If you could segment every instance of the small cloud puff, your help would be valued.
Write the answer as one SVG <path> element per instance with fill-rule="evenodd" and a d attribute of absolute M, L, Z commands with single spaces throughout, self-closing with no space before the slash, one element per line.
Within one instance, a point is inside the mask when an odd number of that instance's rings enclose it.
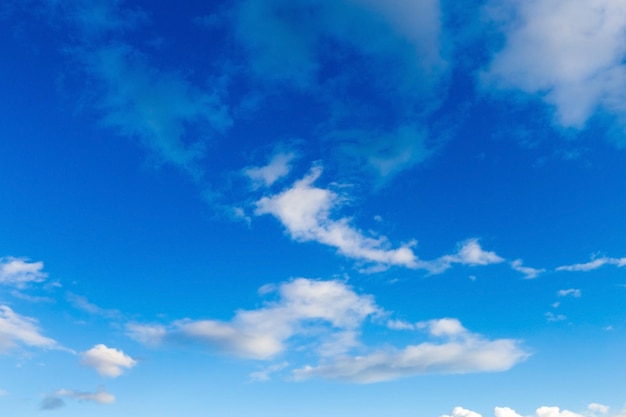
<path fill-rule="evenodd" d="M 132 358 L 120 350 L 110 348 L 103 344 L 98 344 L 89 350 L 81 353 L 81 363 L 82 365 L 94 368 L 100 375 L 114 378 L 120 376 L 123 372 L 123 368 L 129 369 L 135 366 L 137 362 Z"/>

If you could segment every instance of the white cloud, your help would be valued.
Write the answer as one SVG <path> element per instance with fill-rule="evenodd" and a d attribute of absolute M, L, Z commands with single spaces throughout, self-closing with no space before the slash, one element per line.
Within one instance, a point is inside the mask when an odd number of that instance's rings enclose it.
<path fill-rule="evenodd" d="M 596 403 L 592 403 L 588 405 L 587 409 L 593 413 L 607 414 L 608 413 L 610 408 L 607 406 L 602 404 Z"/>
<path fill-rule="evenodd" d="M 43 262 L 31 262 L 24 258 L 5 257 L 0 259 L 0 284 L 15 286 L 19 288 L 23 288 L 28 284 L 42 282 L 48 277 L 48 274 L 42 271 L 44 266 Z"/>
<path fill-rule="evenodd" d="M 44 410 L 50 410 L 59 408 L 64 406 L 65 404 L 62 398 L 65 397 L 80 401 L 81 402 L 91 402 L 104 405 L 109 404 L 113 404 L 115 401 L 115 396 L 107 392 L 101 387 L 95 392 L 85 392 L 63 389 L 57 391 L 43 399 L 39 407 Z"/>
<path fill-rule="evenodd" d="M 477 239 L 469 239 L 459 244 L 457 253 L 450 255 L 445 255 L 433 261 L 422 261 L 420 266 L 428 270 L 432 273 L 441 273 L 448 269 L 454 264 L 458 264 L 470 266 L 484 266 L 504 262 L 504 259 L 496 254 L 495 252 L 483 250 Z"/>
<path fill-rule="evenodd" d="M 279 152 L 274 155 L 267 165 L 260 167 L 254 167 L 245 169 L 243 173 L 257 185 L 270 186 L 280 179 L 288 175 L 291 170 L 291 163 L 296 156 L 294 152 Z"/>
<path fill-rule="evenodd" d="M 512 409 L 508 407 L 495 407 L 494 411 L 495 417 L 522 417 L 522 416 L 518 414 Z"/>
<path fill-rule="evenodd" d="M 8 395 L 8 392 L 6 390 L 0 389 L 0 397 Z"/>
<path fill-rule="evenodd" d="M 385 237 L 376 238 L 366 237 L 357 229 L 353 228 L 347 218 L 331 219 L 332 211 L 338 207 L 341 197 L 329 190 L 315 187 L 312 185 L 322 173 L 321 167 L 315 167 L 309 175 L 298 181 L 290 188 L 279 194 L 268 197 L 264 197 L 256 203 L 256 215 L 272 214 L 284 225 L 293 239 L 304 241 L 315 241 L 336 248 L 342 254 L 348 257 L 387 266 L 396 265 L 414 268 L 418 266 L 417 258 L 409 245 L 404 245 L 393 250 Z"/>
<path fill-rule="evenodd" d="M 286 342 L 295 336 L 314 332 L 317 340 L 319 353 L 330 352 L 334 354 L 342 353 L 354 346 L 356 333 L 365 319 L 382 312 L 371 296 L 357 294 L 347 285 L 339 281 L 319 281 L 301 278 L 282 284 L 276 289 L 280 298 L 276 301 L 266 303 L 264 307 L 256 310 L 239 310 L 231 321 L 227 322 L 214 320 L 178 320 L 167 326 L 130 324 L 128 330 L 130 335 L 141 342 L 156 344 L 174 340 L 200 343 L 228 354 L 256 359 L 269 359 L 284 351 Z"/>
<path fill-rule="evenodd" d="M 112 348 L 110 348 L 103 344 L 98 344 L 89 350 L 81 353 L 81 364 L 95 369 L 100 375 L 110 377 L 119 377 L 123 372 L 123 368 L 129 369 L 136 365 L 137 363 L 134 359 L 124 353 L 123 351 Z"/>
<path fill-rule="evenodd" d="M 613 265 L 620 268 L 626 266 L 626 258 L 616 258 L 603 257 L 594 259 L 586 263 L 582 263 L 570 265 L 561 266 L 556 268 L 557 271 L 582 272 L 586 272 L 594 270 L 599 268 L 605 265 Z"/>
<path fill-rule="evenodd" d="M 556 294 L 560 297 L 565 297 L 570 296 L 576 298 L 577 298 L 581 297 L 581 293 L 580 289 L 575 289 L 570 289 L 559 290 Z"/>
<path fill-rule="evenodd" d="M 388 320 L 387 323 L 387 327 L 393 330 L 413 330 L 417 327 L 414 323 L 410 323 L 405 321 L 399 320 L 395 319 L 397 320 Z"/>
<path fill-rule="evenodd" d="M 0 353 L 5 353 L 19 345 L 23 346 L 40 348 L 45 349 L 60 349 L 60 346 L 52 339 L 46 337 L 41 334 L 35 319 L 19 315 L 6 305 L 0 305 Z"/>
<path fill-rule="evenodd" d="M 567 316 L 566 316 L 562 314 L 555 314 L 552 312 L 549 312 L 545 313 L 545 317 L 546 317 L 548 322 L 558 322 L 567 320 Z"/>
<path fill-rule="evenodd" d="M 537 94 L 556 109 L 556 120 L 561 126 L 581 128 L 599 108 L 620 116 L 626 108 L 624 98 L 626 94 L 626 44 L 623 37 L 626 26 L 626 3 L 620 0 L 530 0 L 521 2 L 512 0 L 502 2 L 492 2 L 492 17 L 500 21 L 506 41 L 502 50 L 496 53 L 484 76 L 484 81 L 489 85 L 504 89 L 517 89 L 530 94 Z"/>
<path fill-rule="evenodd" d="M 526 279 L 533 279 L 537 277 L 541 273 L 545 272 L 545 269 L 538 269 L 530 267 L 524 266 L 521 259 L 518 259 L 511 262 L 510 264 L 513 270 L 520 272 L 524 274 Z"/>
<path fill-rule="evenodd" d="M 561 411 L 559 407 L 554 407 L 542 406 L 536 410 L 537 417 L 583 417 L 582 415 L 566 410 Z"/>
<path fill-rule="evenodd" d="M 307 366 L 291 371 L 297 380 L 316 376 L 362 383 L 375 382 L 429 373 L 503 372 L 529 356 L 517 340 L 507 339 L 490 340 L 468 331 L 457 319 L 447 318 L 419 322 L 414 324 L 396 320 L 380 321 L 391 314 L 375 304 L 373 296 L 356 294 L 351 287 L 340 281 L 321 281 L 299 278 L 276 286 L 264 286 L 258 291 L 266 295 L 276 292 L 278 298 L 255 310 L 239 310 L 230 321 L 183 319 L 164 325 L 129 324 L 127 329 L 130 336 L 146 344 L 158 345 L 164 343 L 188 343 L 197 344 L 231 355 L 260 360 L 270 360 L 287 351 L 296 352 L 303 350 L 314 353 L 320 360 L 318 366 Z M 365 346 L 358 340 L 366 319 L 375 319 L 372 323 L 394 328 L 422 329 L 435 340 L 398 349 L 390 348 L 382 350 Z M 271 372 L 280 371 L 273 365 L 250 375 L 253 380 L 266 380 Z M 356 358 L 348 355 L 355 349 L 373 352 Z"/>
<path fill-rule="evenodd" d="M 378 351 L 364 356 L 341 356 L 329 362 L 324 362 L 316 366 L 307 366 L 294 370 L 294 377 L 298 380 L 316 377 L 362 383 L 371 383 L 424 374 L 457 374 L 479 372 L 491 372 L 506 371 L 530 355 L 520 347 L 518 341 L 509 339 L 487 340 L 479 335 L 465 331 L 458 321 L 452 326 L 453 320 L 444 319 L 431 322 L 429 329 L 431 334 L 444 337 L 452 336 L 442 343 L 425 342 L 418 345 L 410 345 L 400 350 Z"/>
<path fill-rule="evenodd" d="M 450 318 L 443 318 L 441 319 L 436 319 L 417 323 L 417 328 L 426 328 L 432 336 L 441 337 L 452 337 L 464 334 L 467 334 L 467 329 L 464 328 L 461 323 L 458 319 Z"/>
<path fill-rule="evenodd" d="M 440 417 L 482 417 L 481 415 L 473 411 L 460 407 L 456 407 L 452 410 L 451 415 L 443 415 Z"/>

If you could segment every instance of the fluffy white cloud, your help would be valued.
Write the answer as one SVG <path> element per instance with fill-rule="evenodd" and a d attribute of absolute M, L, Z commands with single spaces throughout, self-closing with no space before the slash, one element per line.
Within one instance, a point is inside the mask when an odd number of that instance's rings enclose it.
<path fill-rule="evenodd" d="M 545 269 L 538 269 L 530 267 L 524 266 L 522 259 L 517 259 L 510 263 L 512 269 L 516 271 L 520 272 L 524 274 L 526 279 L 533 279 L 537 277 L 541 273 L 545 272 Z"/>
<path fill-rule="evenodd" d="M 569 127 L 581 127 L 598 109 L 602 108 L 616 115 L 622 115 L 626 107 L 626 66 L 624 62 L 626 51 L 624 36 L 626 29 L 626 3 L 620 0 L 535 0 L 521 1 L 492 1 L 491 14 L 500 24 L 505 37 L 504 48 L 496 53 L 483 79 L 489 85 L 505 89 L 517 89 L 527 93 L 540 95 L 545 102 L 555 107 L 557 123 Z"/>
<path fill-rule="evenodd" d="M 315 167 L 309 175 L 298 181 L 290 188 L 276 195 L 261 198 L 256 204 L 256 215 L 272 214 L 284 225 L 293 239 L 305 241 L 315 241 L 338 249 L 340 253 L 348 257 L 370 262 L 385 266 L 394 265 L 416 268 L 419 263 L 409 244 L 393 249 L 385 237 L 373 238 L 364 236 L 362 232 L 351 226 L 348 218 L 331 219 L 332 212 L 340 203 L 341 197 L 330 190 L 316 187 L 312 185 L 322 173 L 321 167 Z"/>
<path fill-rule="evenodd" d="M 542 406 L 536 410 L 537 417 L 585 417 L 580 414 L 575 413 L 567 410 L 562 410 L 558 407 L 554 407 Z"/>
<path fill-rule="evenodd" d="M 504 259 L 496 254 L 495 252 L 483 250 L 477 239 L 470 239 L 459 244 L 459 249 L 455 254 L 449 255 L 445 255 L 433 261 L 420 261 L 419 266 L 430 271 L 432 273 L 441 273 L 450 268 L 454 264 L 458 264 L 470 266 L 484 266 L 504 262 Z"/>
<path fill-rule="evenodd" d="M 604 257 L 600 258 L 594 259 L 586 263 L 582 263 L 570 265 L 561 266 L 556 268 L 557 271 L 584 272 L 592 271 L 601 267 L 605 265 L 613 265 L 617 267 L 622 267 L 626 266 L 626 258 L 615 258 Z"/>
<path fill-rule="evenodd" d="M 23 288 L 29 283 L 44 281 L 48 276 L 48 274 L 42 271 L 44 266 L 43 262 L 31 262 L 23 258 L 5 257 L 0 259 L 0 284 L 15 286 L 19 288 Z"/>
<path fill-rule="evenodd" d="M 225 353 L 255 359 L 269 359 L 284 351 L 286 341 L 295 336 L 314 332 L 319 343 L 319 353 L 330 352 L 334 354 L 342 353 L 354 346 L 358 328 L 367 317 L 383 313 L 371 296 L 357 294 L 347 285 L 339 281 L 320 281 L 301 278 L 280 285 L 277 289 L 279 299 L 274 302 L 269 302 L 262 308 L 255 310 L 239 310 L 231 321 L 203 320 L 179 320 L 167 326 L 130 324 L 128 328 L 129 334 L 137 340 L 150 344 L 155 344 L 174 340 L 200 343 L 219 350 Z"/>
<path fill-rule="evenodd" d="M 522 416 L 518 414 L 512 409 L 508 407 L 495 407 L 494 411 L 495 417 L 522 417 Z"/>
<path fill-rule="evenodd" d="M 55 340 L 46 337 L 41 334 L 35 319 L 19 315 L 6 305 L 0 305 L 0 353 L 6 353 L 11 349 L 20 345 L 45 349 L 59 349 L 60 347 Z"/>
<path fill-rule="evenodd" d="M 373 296 L 356 294 L 351 287 L 340 281 L 321 281 L 299 278 L 277 286 L 267 285 L 260 288 L 259 293 L 265 295 L 277 292 L 278 298 L 255 310 L 239 310 L 230 321 L 184 319 L 165 325 L 128 324 L 127 330 L 130 336 L 146 344 L 158 345 L 162 343 L 191 343 L 203 345 L 227 354 L 253 359 L 268 360 L 289 349 L 294 352 L 304 348 L 321 359 L 319 365 L 302 367 L 293 371 L 295 379 L 304 379 L 316 376 L 362 383 L 375 382 L 429 373 L 503 372 L 529 356 L 517 340 L 507 339 L 490 340 L 468 331 L 457 319 L 447 318 L 419 322 L 415 324 L 391 320 L 381 321 L 390 314 L 375 304 Z M 398 349 L 379 350 L 365 346 L 358 340 L 367 318 L 375 319 L 373 323 L 391 327 L 425 331 L 435 340 Z M 250 375 L 253 380 L 265 380 L 271 373 L 284 368 L 273 365 Z M 362 351 L 373 352 L 363 356 L 351 357 L 348 352 L 358 347 Z"/>
<path fill-rule="evenodd" d="M 481 415 L 473 411 L 459 407 L 455 407 L 452 411 L 451 415 L 443 415 L 440 417 L 482 417 Z"/>
<path fill-rule="evenodd" d="M 245 169 L 244 174 L 257 185 L 270 186 L 280 179 L 288 175 L 291 170 L 291 163 L 296 156 L 294 152 L 277 152 L 272 158 L 267 165 L 260 167 L 254 167 Z"/>
<path fill-rule="evenodd" d="M 509 339 L 489 340 L 465 330 L 458 321 L 451 319 L 428 321 L 430 334 L 447 338 L 443 343 L 426 342 L 416 345 L 410 345 L 400 350 L 378 351 L 364 356 L 342 356 L 332 361 L 315 366 L 307 366 L 294 370 L 294 377 L 299 380 L 315 377 L 319 377 L 361 383 L 371 383 L 418 375 L 435 373 L 452 374 L 479 372 L 495 372 L 507 370 L 530 355 L 519 346 L 519 341 Z"/>
<path fill-rule="evenodd" d="M 82 365 L 94 368 L 100 375 L 110 377 L 119 377 L 123 372 L 123 368 L 129 369 L 136 365 L 137 362 L 132 358 L 124 353 L 123 351 L 112 348 L 110 348 L 103 344 L 99 344 L 81 354 L 81 363 Z"/>

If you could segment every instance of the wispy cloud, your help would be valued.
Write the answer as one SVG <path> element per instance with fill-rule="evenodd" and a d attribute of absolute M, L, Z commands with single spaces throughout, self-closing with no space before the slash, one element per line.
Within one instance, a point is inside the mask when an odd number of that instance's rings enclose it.
<path fill-rule="evenodd" d="M 351 337 L 346 340 L 336 336 L 347 334 L 351 336 L 358 330 L 365 319 L 381 312 L 371 296 L 357 294 L 350 287 L 339 281 L 320 281 L 301 278 L 280 285 L 277 289 L 279 299 L 275 302 L 269 302 L 262 308 L 255 310 L 239 310 L 231 321 L 181 319 L 167 326 L 130 324 L 128 328 L 130 336 L 144 343 L 155 344 L 166 342 L 177 342 L 198 343 L 225 353 L 255 359 L 270 359 L 285 350 L 287 341 L 297 336 L 306 335 L 308 329 L 318 323 L 317 330 L 318 349 L 333 347 L 335 352 L 352 348 L 355 341 Z"/>
<path fill-rule="evenodd" d="M 621 268 L 622 267 L 626 266 L 626 258 L 616 258 L 603 257 L 595 259 L 588 262 L 584 263 L 569 265 L 560 266 L 555 269 L 558 271 L 583 272 L 591 271 L 601 267 L 605 265 L 613 265 Z"/>
<path fill-rule="evenodd" d="M 85 392 L 65 389 L 61 389 L 45 397 L 40 403 L 40 410 L 52 410 L 60 408 L 66 405 L 63 398 L 70 398 L 82 402 L 89 402 L 103 405 L 108 404 L 113 404 L 115 401 L 115 396 L 105 391 L 104 387 L 100 387 L 96 392 Z"/>
<path fill-rule="evenodd" d="M 82 365 L 93 368 L 101 375 L 114 378 L 120 376 L 124 372 L 124 368 L 129 369 L 133 367 L 137 364 L 137 361 L 120 350 L 112 348 L 110 348 L 103 344 L 99 344 L 80 354 L 81 359 L 80 361 Z"/>
<path fill-rule="evenodd" d="M 199 163 L 205 152 L 205 141 L 212 132 L 224 132 L 232 123 L 227 109 L 222 102 L 217 91 L 195 87 L 179 73 L 162 71 L 150 65 L 147 57 L 138 50 L 128 45 L 121 43 L 103 46 L 95 51 L 79 53 L 78 58 L 83 62 L 86 72 L 101 83 L 101 97 L 97 103 L 104 113 L 103 124 L 115 129 L 123 135 L 137 139 L 155 154 L 158 160 L 176 165 L 197 177 L 202 173 Z M 189 130 L 188 126 L 194 126 L 193 135 Z"/>
<path fill-rule="evenodd" d="M 14 286 L 18 288 L 23 288 L 32 283 L 37 283 L 45 281 L 49 277 L 47 273 L 43 272 L 44 265 L 43 262 L 32 262 L 25 258 L 4 257 L 0 259 L 0 284 Z"/>
<path fill-rule="evenodd" d="M 623 98 L 626 94 L 626 47 L 623 41 L 623 33 L 626 28 L 626 3 L 608 0 L 588 1 L 584 0 L 520 1 L 489 2 L 491 15 L 498 23 L 505 38 L 504 47 L 495 54 L 483 78 L 487 85 L 501 89 L 512 89 L 536 95 L 555 109 L 556 123 L 562 126 L 580 128 L 600 109 L 622 118 L 625 107 Z"/>
<path fill-rule="evenodd" d="M 256 186 L 270 186 L 280 179 L 288 175 L 291 170 L 291 162 L 295 159 L 296 155 L 295 152 L 276 152 L 266 166 L 246 168 L 243 172 Z"/>
<path fill-rule="evenodd" d="M 417 264 L 417 259 L 409 244 L 393 249 L 385 237 L 375 238 L 364 236 L 361 232 L 350 225 L 349 219 L 345 218 L 334 219 L 331 217 L 341 200 L 339 195 L 330 190 L 316 187 L 312 184 L 318 179 L 322 172 L 321 167 L 315 167 L 307 176 L 296 182 L 293 186 L 278 194 L 261 198 L 256 204 L 256 215 L 272 214 L 284 225 L 293 239 L 304 241 L 315 241 L 335 248 L 342 254 L 348 257 L 387 266 L 397 265 L 415 268 Z"/>
<path fill-rule="evenodd" d="M 259 293 L 266 294 L 278 291 L 279 299 L 256 310 L 239 310 L 231 321 L 203 320 L 180 320 L 167 325 L 145 325 L 133 323 L 127 327 L 130 336 L 144 343 L 155 345 L 162 343 L 197 343 L 225 353 L 248 358 L 267 360 L 287 351 L 294 353 L 304 346 L 321 358 L 318 365 L 301 367 L 292 371 L 294 378 L 299 380 L 314 377 L 345 380 L 350 382 L 367 383 L 431 373 L 497 372 L 506 370 L 528 357 L 529 353 L 522 348 L 520 341 L 509 339 L 490 340 L 469 331 L 455 318 L 445 318 L 406 324 L 409 329 L 426 331 L 431 341 L 398 349 L 388 348 L 383 350 L 363 345 L 359 340 L 365 321 L 372 318 L 372 323 L 399 328 L 398 321 L 380 321 L 391 314 L 375 304 L 373 296 L 356 294 L 353 289 L 341 281 L 318 281 L 301 278 L 277 286 L 263 286 Z M 255 379 L 264 379 L 277 369 L 270 367 L 255 374 Z M 371 352 L 360 356 L 349 356 L 352 350 Z M 307 343 L 300 345 L 301 340 Z"/>
<path fill-rule="evenodd" d="M 66 296 L 67 301 L 74 307 L 87 313 L 94 315 L 101 316 L 107 318 L 115 319 L 121 317 L 121 312 L 117 310 L 113 309 L 106 309 L 99 306 L 90 302 L 85 296 L 78 295 L 70 292 L 68 292 Z"/>
<path fill-rule="evenodd" d="M 560 290 L 557 292 L 557 296 L 562 297 L 572 297 L 577 298 L 581 297 L 581 290 L 572 288 L 570 289 L 566 289 Z"/>
<path fill-rule="evenodd" d="M 517 259 L 510 263 L 512 269 L 521 273 L 524 274 L 526 279 L 533 279 L 537 278 L 540 274 L 545 272 L 545 269 L 539 269 L 526 266 L 523 265 L 523 261 L 521 259 Z"/>
<path fill-rule="evenodd" d="M 43 336 L 37 325 L 37 321 L 33 318 L 22 316 L 16 313 L 9 307 L 5 305 L 0 305 L 0 353 L 6 353 L 19 346 L 40 348 L 41 349 L 62 349 L 60 345 L 53 339 Z"/>
<path fill-rule="evenodd" d="M 508 339 L 488 340 L 477 334 L 469 332 L 456 320 L 443 319 L 428 322 L 427 327 L 431 335 L 444 338 L 443 342 L 438 343 L 426 342 L 416 345 L 410 345 L 400 350 L 392 350 L 378 351 L 367 355 L 353 356 L 343 356 L 330 362 L 314 366 L 305 366 L 294 371 L 294 377 L 298 380 L 314 377 L 320 377 L 360 383 L 371 383 L 419 375 L 436 373 L 441 374 L 457 374 L 477 372 L 491 372 L 506 371 L 530 355 L 520 347 L 519 341 Z"/>

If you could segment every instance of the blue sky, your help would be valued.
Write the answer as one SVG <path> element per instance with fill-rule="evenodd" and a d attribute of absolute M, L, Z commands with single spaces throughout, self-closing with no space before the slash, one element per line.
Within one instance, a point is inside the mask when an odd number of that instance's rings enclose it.
<path fill-rule="evenodd" d="M 277 0 L 196 1 L 174 6 L 165 2 L 78 0 L 10 0 L 0 5 L 0 90 L 0 370 L 0 407 L 6 415 L 113 416 L 252 416 L 625 417 L 623 346 L 626 342 L 626 183 L 623 179 L 626 162 L 626 4 L 616 0 L 467 1 Z"/>

